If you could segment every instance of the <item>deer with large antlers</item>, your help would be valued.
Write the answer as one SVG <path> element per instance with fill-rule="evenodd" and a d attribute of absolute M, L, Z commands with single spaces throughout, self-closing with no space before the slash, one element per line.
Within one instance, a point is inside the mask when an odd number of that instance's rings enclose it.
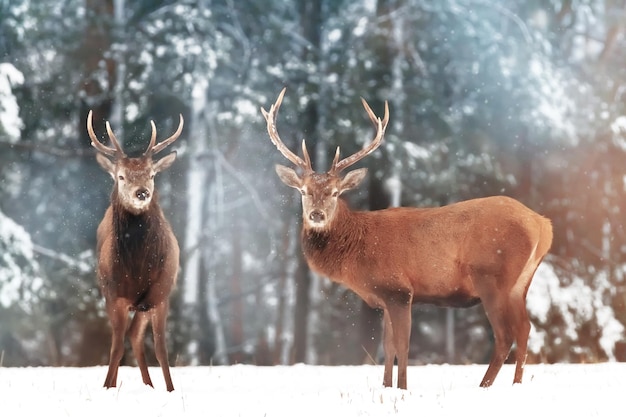
<path fill-rule="evenodd" d="M 271 141 L 301 172 L 277 164 L 276 171 L 283 183 L 300 191 L 303 215 L 301 245 L 306 259 L 311 269 L 351 289 L 372 307 L 382 309 L 384 313 L 383 349 L 385 353 L 383 386 L 391 387 L 394 359 L 398 364 L 397 387 L 406 390 L 412 303 L 425 303 L 450 307 L 466 307 L 482 303 L 495 336 L 495 349 L 480 386 L 487 387 L 491 385 L 509 354 L 514 341 L 517 345 L 514 383 L 521 383 L 527 351 L 530 323 L 525 304 L 526 295 L 536 269 L 550 248 L 552 240 L 552 223 L 514 199 L 502 196 L 474 199 L 436 208 L 392 208 L 375 211 L 352 211 L 340 195 L 358 186 L 366 175 L 366 168 L 357 169 L 342 175 L 342 171 L 358 162 L 380 146 L 389 118 L 387 102 L 383 120 L 377 117 L 363 98 L 363 105 L 377 131 L 370 144 L 354 154 L 341 160 L 338 147 L 329 172 L 319 173 L 313 170 L 304 139 L 302 143 L 303 158 L 290 151 L 280 139 L 276 126 L 277 114 L 285 93 L 284 88 L 268 112 L 261 108 Z"/>
<path fill-rule="evenodd" d="M 158 203 L 154 182 L 155 175 L 169 167 L 176 159 L 176 151 L 154 161 L 153 156 L 162 151 L 180 136 L 183 126 L 183 119 L 181 114 L 178 128 L 173 135 L 157 144 L 155 123 L 151 121 L 152 133 L 148 149 L 139 157 L 128 157 L 123 151 L 108 122 L 106 122 L 106 130 L 113 147 L 103 145 L 97 138 L 92 125 L 92 112 L 90 111 L 87 120 L 87 128 L 92 144 L 98 152 L 96 158 L 101 167 L 110 174 L 114 181 L 111 202 L 97 230 L 97 272 L 100 289 L 105 299 L 106 307 L 112 330 L 112 339 L 108 372 L 104 384 L 107 388 L 116 386 L 118 368 L 124 352 L 124 341 L 129 312 L 135 312 L 128 330 L 132 349 L 145 384 L 153 386 L 148 370 L 144 350 L 144 337 L 148 322 L 152 325 L 155 353 L 164 375 L 167 391 L 174 390 L 169 367 L 166 340 L 166 320 L 169 309 L 169 295 L 176 281 L 179 264 L 179 245 Z"/>

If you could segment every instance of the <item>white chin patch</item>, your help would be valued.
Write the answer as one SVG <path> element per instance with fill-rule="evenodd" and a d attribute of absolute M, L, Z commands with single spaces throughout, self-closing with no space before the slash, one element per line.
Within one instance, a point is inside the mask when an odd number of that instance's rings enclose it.
<path fill-rule="evenodd" d="M 150 203 L 150 199 L 141 200 L 137 199 L 132 199 L 131 204 L 132 208 L 137 211 L 141 211 L 146 210 Z"/>
<path fill-rule="evenodd" d="M 327 224 L 325 221 L 319 222 L 314 221 L 307 219 L 306 222 L 307 224 L 310 228 L 319 230 L 324 229 L 326 228 Z"/>

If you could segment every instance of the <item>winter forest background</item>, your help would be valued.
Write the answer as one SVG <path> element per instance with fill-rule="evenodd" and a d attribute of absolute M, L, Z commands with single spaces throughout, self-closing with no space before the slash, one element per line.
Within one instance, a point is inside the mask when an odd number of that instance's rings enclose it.
<path fill-rule="evenodd" d="M 533 323 L 530 362 L 588 362 L 626 359 L 624 328 L 626 324 L 626 232 L 622 225 L 626 193 L 626 1 L 622 0 L 178 0 L 0 0 L 0 365 L 81 366 L 107 364 L 110 333 L 94 274 L 95 231 L 107 205 L 112 182 L 96 163 L 84 123 L 91 108 L 97 133 L 104 137 L 104 120 L 109 120 L 128 153 L 146 149 L 152 118 L 162 138 L 175 130 L 180 112 L 186 121 L 182 137 L 174 145 L 180 158 L 157 178 L 160 200 L 181 244 L 181 269 L 168 323 L 171 363 L 178 365 L 250 363 L 259 364 L 359 364 L 379 361 L 380 313 L 365 306 L 352 292 L 310 273 L 299 250 L 300 203 L 298 193 L 280 183 L 272 166 L 287 162 L 270 143 L 259 107 L 268 108 L 285 85 L 288 91 L 278 120 L 282 137 L 294 151 L 303 136 L 314 151 L 313 166 L 324 171 L 337 144 L 346 155 L 357 150 L 374 134 L 358 97 L 365 97 L 378 115 L 389 100 L 391 118 L 382 147 L 360 164 L 370 169 L 365 184 L 346 195 L 354 208 L 374 210 L 390 206 L 438 206 L 469 198 L 501 194 L 515 197 L 553 221 L 555 236 L 551 252 L 535 278 L 528 303 Z M 481 307 L 461 311 L 419 305 L 414 311 L 411 357 L 414 363 L 484 363 L 492 351 L 490 330 Z"/>

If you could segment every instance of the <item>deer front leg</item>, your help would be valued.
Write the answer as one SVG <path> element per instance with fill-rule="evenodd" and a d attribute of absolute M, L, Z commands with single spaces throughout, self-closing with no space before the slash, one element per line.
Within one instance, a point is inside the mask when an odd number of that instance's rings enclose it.
<path fill-rule="evenodd" d="M 149 319 L 148 313 L 136 311 L 129 331 L 132 349 L 142 376 L 142 379 L 145 385 L 153 386 L 148 370 L 147 364 L 145 358 L 145 351 L 144 344 L 145 332 Z"/>
<path fill-rule="evenodd" d="M 393 301 L 388 304 L 386 313 L 388 313 L 389 318 L 386 322 L 386 327 L 389 321 L 393 330 L 392 333 L 393 344 L 395 349 L 395 353 L 397 357 L 398 370 L 397 381 L 397 387 L 401 389 L 407 389 L 407 377 L 408 359 L 411 324 L 411 302 L 397 301 Z M 386 369 L 388 364 L 386 359 Z M 390 367 L 394 364 L 392 361 Z"/>
<path fill-rule="evenodd" d="M 385 308 L 384 313 L 384 329 L 383 344 L 385 360 L 384 365 L 384 372 L 383 387 L 393 387 L 393 367 L 396 355 L 396 350 L 393 335 L 393 327 L 391 321 L 389 312 Z"/>
<path fill-rule="evenodd" d="M 118 300 L 114 302 L 109 302 L 107 299 L 106 307 L 112 330 L 112 338 L 108 372 L 105 380 L 104 387 L 109 388 L 116 387 L 117 374 L 119 365 L 124 353 L 124 339 L 127 323 L 128 309 L 126 305 Z"/>
<path fill-rule="evenodd" d="M 161 367 L 165 381 L 167 390 L 171 392 L 174 390 L 173 384 L 171 378 L 169 366 L 166 342 L 166 320 L 168 312 L 168 302 L 164 301 L 156 306 L 152 311 L 152 325 L 156 357 Z"/>

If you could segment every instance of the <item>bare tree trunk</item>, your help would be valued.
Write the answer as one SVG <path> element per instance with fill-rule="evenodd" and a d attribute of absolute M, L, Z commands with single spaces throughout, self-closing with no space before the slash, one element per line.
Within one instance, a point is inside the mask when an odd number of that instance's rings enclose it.
<path fill-rule="evenodd" d="M 219 364 L 229 364 L 228 359 L 224 325 L 219 308 L 219 299 L 217 291 L 217 280 L 215 254 L 211 244 L 204 244 L 204 260 L 206 275 L 206 297 L 202 298 L 200 308 L 208 313 L 208 319 L 214 334 L 215 350 L 213 357 L 214 361 Z M 208 236 L 216 236 L 224 222 L 224 182 L 223 167 L 221 163 L 214 163 L 212 183 L 208 197 L 208 211 L 213 214 L 208 217 L 206 231 Z M 211 123 L 212 130 L 208 135 L 211 139 L 212 155 L 221 155 L 216 140 L 218 136 L 214 128 L 215 124 Z M 207 120 L 218 112 L 213 103 L 205 107 L 205 116 Z"/>
<path fill-rule="evenodd" d="M 89 111 L 93 109 L 93 122 L 97 133 L 104 124 L 104 120 L 110 115 L 112 104 L 111 86 L 115 84 L 116 76 L 116 63 L 114 59 L 104 56 L 111 48 L 111 39 L 110 26 L 106 24 L 113 21 L 113 0 L 87 0 L 85 5 L 87 17 L 92 23 L 99 20 L 100 24 L 87 24 L 81 48 L 78 53 L 82 58 L 84 65 L 82 85 L 83 97 L 81 104 L 77 132 L 84 132 L 86 137 L 85 121 Z M 102 61 L 109 81 L 103 85 L 98 79 Z M 78 143 L 86 147 L 90 147 L 90 140 L 82 140 Z"/>
<path fill-rule="evenodd" d="M 76 132 L 81 132 L 77 145 L 84 150 L 92 149 L 86 130 L 85 124 L 89 110 L 93 110 L 93 125 L 97 134 L 103 133 L 104 120 L 108 118 L 111 110 L 113 97 L 111 93 L 111 85 L 115 82 L 117 68 L 115 60 L 105 55 L 111 50 L 111 28 L 109 23 L 113 21 L 113 0 L 87 0 L 85 4 L 87 24 L 83 35 L 82 44 L 77 52 L 82 63 L 81 98 Z M 96 360 L 101 357 L 108 358 L 110 343 L 110 329 L 108 320 L 100 320 L 89 323 L 90 332 L 83 332 L 80 356 L 87 356 L 86 361 Z M 91 159 L 84 159 L 80 161 L 82 175 L 88 175 L 99 170 Z M 78 198 L 88 200 L 83 207 L 94 206 L 96 196 L 90 192 L 82 193 Z M 93 334 L 99 334 L 94 340 L 99 340 L 100 336 L 106 338 L 106 343 L 94 343 Z M 101 68 L 105 69 L 107 82 L 101 83 Z M 93 242 L 95 249 L 95 228 L 97 222 L 92 230 Z M 87 365 L 103 364 L 99 362 L 82 363 Z M 100 196 L 102 203 L 108 199 L 105 195 Z M 66 323 L 62 323 L 59 332 L 66 327 Z M 51 350 L 58 355 L 58 346 Z M 84 317 L 80 325 L 86 326 Z M 94 289 L 97 283 L 93 281 Z M 94 24 L 97 20 L 101 24 Z M 75 204 L 82 204 L 78 200 Z"/>
<path fill-rule="evenodd" d="M 244 336 L 243 316 L 244 312 L 241 281 L 242 270 L 241 241 L 239 221 L 236 217 L 232 233 L 232 258 L 233 266 L 232 275 L 230 281 L 230 288 L 232 303 L 232 316 L 230 333 L 231 335 L 231 343 L 236 349 L 230 353 L 230 364 L 243 363 L 245 360 L 243 352 Z"/>
<path fill-rule="evenodd" d="M 207 319 L 208 327 L 213 330 L 214 338 L 214 342 L 211 347 L 214 347 L 211 362 L 222 365 L 229 364 L 228 359 L 225 335 L 224 327 L 218 307 L 218 298 L 216 286 L 216 282 L 217 278 L 213 261 L 212 260 L 212 255 L 209 251 L 210 245 L 205 246 L 204 262 L 206 274 L 206 297 L 204 297 L 200 305 L 200 309 L 202 313 L 207 315 Z M 215 230 L 215 222 L 211 221 L 210 230 Z"/>
<path fill-rule="evenodd" d="M 451 308 L 446 308 L 446 322 L 445 331 L 446 335 L 445 340 L 446 362 L 450 364 L 456 363 L 455 334 L 455 316 L 455 309 Z"/>
<path fill-rule="evenodd" d="M 206 121 L 203 116 L 206 105 L 206 90 L 208 86 L 208 81 L 197 83 L 193 93 L 193 98 L 190 123 L 191 131 L 189 135 L 189 163 L 187 175 L 187 221 L 183 248 L 184 274 L 182 278 L 183 304 L 190 314 L 195 315 L 199 314 L 200 297 L 204 294 L 200 291 L 201 253 L 200 247 L 203 239 L 204 221 L 204 203 L 206 199 L 205 193 L 208 174 L 202 160 L 202 156 L 207 153 L 207 147 L 206 140 L 207 136 Z M 196 323 L 191 323 L 191 332 L 187 346 L 188 364 L 197 365 L 199 358 L 199 332 L 207 329 L 196 329 Z"/>
<path fill-rule="evenodd" d="M 297 221 L 289 219 L 283 223 L 284 229 L 283 228 L 282 250 L 284 255 L 282 258 L 281 266 L 279 270 L 279 281 L 277 287 L 278 301 L 277 319 L 275 329 L 273 348 L 273 364 L 285 364 L 289 363 L 289 355 L 285 355 L 285 350 L 286 330 L 288 326 L 287 320 L 288 282 L 290 282 L 291 270 L 289 266 L 294 253 L 294 247 L 299 247 L 297 236 L 299 236 L 297 232 Z M 294 206 L 292 205 L 293 197 L 290 201 L 290 206 Z"/>
<path fill-rule="evenodd" d="M 302 363 L 306 361 L 308 342 L 308 318 L 310 307 L 310 299 L 309 295 L 310 283 L 310 275 L 308 267 L 301 251 L 298 251 L 297 258 L 297 267 L 294 275 L 294 279 L 296 284 L 296 302 L 294 316 L 294 343 L 292 349 L 292 363 Z"/>
<path fill-rule="evenodd" d="M 309 319 L 311 302 L 310 298 L 311 282 L 311 274 L 301 251 L 298 250 L 298 264 L 295 275 L 296 289 L 296 302 L 294 320 L 294 335 L 293 362 L 307 362 L 309 343 Z M 321 10 L 321 0 L 304 1 L 300 0 L 299 5 L 300 17 L 303 36 L 308 42 L 303 53 L 303 61 L 316 61 L 316 56 L 319 52 L 320 42 Z M 317 100 L 311 99 L 308 103 L 307 107 L 303 113 L 301 125 L 304 132 L 309 138 L 314 139 L 318 124 Z M 319 84 L 308 84 L 306 94 L 313 96 L 319 91 Z M 317 152 L 312 152 L 312 163 L 314 167 Z M 311 149 L 316 149 L 316 142 L 310 141 Z"/>
<path fill-rule="evenodd" d="M 115 127 L 117 136 L 122 142 L 122 147 L 125 136 L 124 133 L 124 95 L 123 95 L 125 79 L 126 67 L 124 52 L 119 48 L 114 48 L 113 53 L 113 59 L 116 65 L 116 71 L 115 82 L 113 86 L 113 101 L 110 120 Z M 113 0 L 114 8 L 114 25 L 113 29 L 114 41 L 120 44 L 124 42 L 126 20 L 124 11 L 125 7 L 125 0 Z"/>

